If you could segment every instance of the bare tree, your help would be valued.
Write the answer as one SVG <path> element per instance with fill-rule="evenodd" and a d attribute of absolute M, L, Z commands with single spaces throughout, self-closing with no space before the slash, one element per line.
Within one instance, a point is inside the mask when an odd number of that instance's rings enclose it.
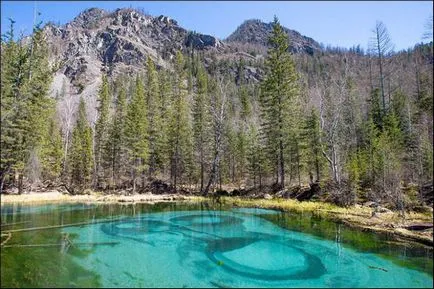
<path fill-rule="evenodd" d="M 432 15 L 428 17 L 424 26 L 425 31 L 424 32 L 422 39 L 426 40 L 430 41 L 429 40 L 433 38 L 433 15 Z"/>
<path fill-rule="evenodd" d="M 342 169 L 348 140 L 351 136 L 348 130 L 355 129 L 351 126 L 354 125 L 345 119 L 351 114 L 351 106 L 349 94 L 350 93 L 348 85 L 350 77 L 349 64 L 346 56 L 343 56 L 336 71 L 329 71 L 322 76 L 317 82 L 316 88 L 316 93 L 319 94 L 320 104 L 320 126 L 322 134 L 320 132 L 320 142 L 322 145 L 322 153 L 328 162 L 332 171 L 333 179 L 336 183 L 340 184 L 342 177 Z"/>
<path fill-rule="evenodd" d="M 64 172 L 68 171 L 67 170 L 67 158 L 70 138 L 74 123 L 74 115 L 76 108 L 76 102 L 65 80 L 64 79 L 62 86 L 60 96 L 58 103 L 57 111 L 61 122 L 61 127 L 63 135 L 64 147 L 64 159 L 63 164 Z"/>
<path fill-rule="evenodd" d="M 389 34 L 385 25 L 381 21 L 377 21 L 375 28 L 372 31 L 374 35 L 370 42 L 370 48 L 375 51 L 378 59 L 380 84 L 383 108 L 383 114 L 386 109 L 384 80 L 386 76 L 385 69 L 386 61 L 393 52 L 394 46 L 391 41 Z"/>
<path fill-rule="evenodd" d="M 208 183 L 203 192 L 204 195 L 207 195 L 210 187 L 215 181 L 217 173 L 219 172 L 219 166 L 221 154 L 222 144 L 222 140 L 224 124 L 226 113 L 225 114 L 228 90 L 229 81 L 225 80 L 222 76 L 219 76 L 217 80 L 217 92 L 211 95 L 211 100 L 210 111 L 212 118 L 214 134 L 214 141 L 215 145 L 214 156 L 211 167 L 211 170 Z"/>

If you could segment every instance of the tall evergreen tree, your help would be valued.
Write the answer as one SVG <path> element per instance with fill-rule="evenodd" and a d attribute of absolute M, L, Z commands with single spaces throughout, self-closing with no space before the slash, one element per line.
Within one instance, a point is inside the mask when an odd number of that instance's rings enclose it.
<path fill-rule="evenodd" d="M 304 135 L 307 145 L 305 152 L 307 161 L 307 169 L 311 183 L 314 181 L 313 176 L 315 173 L 315 181 L 319 181 L 321 178 L 322 157 L 321 154 L 320 131 L 319 117 L 317 112 L 313 107 L 310 113 L 305 120 Z"/>
<path fill-rule="evenodd" d="M 44 142 L 41 154 L 42 159 L 43 171 L 43 175 L 45 179 L 50 179 L 56 181 L 60 175 L 62 171 L 63 153 L 63 144 L 61 135 L 61 131 L 54 117 L 50 117 L 49 124 L 47 133 L 47 137 Z"/>
<path fill-rule="evenodd" d="M 102 78 L 102 83 L 99 91 L 98 98 L 99 104 L 97 109 L 98 113 L 98 118 L 95 125 L 95 183 L 96 187 L 100 187 L 105 180 L 105 170 L 108 165 L 104 162 L 107 158 L 107 146 L 109 139 L 109 111 L 111 100 L 111 96 L 109 92 L 109 87 L 107 77 L 105 74 Z"/>
<path fill-rule="evenodd" d="M 171 177 L 173 184 L 176 188 L 182 178 L 192 172 L 192 155 L 193 151 L 192 140 L 191 114 L 187 99 L 187 93 L 186 80 L 184 68 L 184 60 L 182 54 L 178 51 L 176 55 L 175 72 L 175 79 L 173 100 L 171 105 L 169 131 L 169 143 L 171 143 L 170 153 L 171 159 Z"/>
<path fill-rule="evenodd" d="M 164 124 L 163 124 L 160 101 L 161 101 L 159 89 L 158 75 L 153 62 L 149 56 L 147 62 L 147 88 L 146 92 L 147 96 L 148 121 L 149 153 L 149 178 L 153 178 L 154 175 L 157 169 L 158 164 L 162 163 L 163 155 L 162 157 L 164 143 L 163 128 Z"/>
<path fill-rule="evenodd" d="M 284 31 L 276 16 L 273 23 L 273 32 L 269 39 L 270 48 L 268 52 L 266 63 L 266 73 L 265 78 L 261 86 L 262 90 L 261 101 L 263 116 L 262 128 L 267 140 L 267 145 L 272 159 L 276 159 L 276 169 L 277 180 L 282 188 L 285 186 L 285 152 L 287 148 L 290 135 L 291 123 L 291 112 L 292 114 L 291 104 L 297 93 L 297 75 L 294 64 L 288 51 L 288 36 Z"/>
<path fill-rule="evenodd" d="M 198 70 L 197 83 L 197 93 L 195 94 L 193 106 L 193 125 L 194 147 L 198 155 L 197 163 L 201 164 L 200 165 L 200 170 L 199 174 L 200 182 L 200 192 L 203 192 L 204 186 L 204 180 L 206 160 L 206 150 L 208 149 L 209 137 L 209 133 L 208 129 L 210 124 L 209 115 L 209 109 L 208 104 L 209 102 L 207 90 L 208 91 L 207 81 L 208 82 L 207 76 L 203 66 L 199 66 Z"/>
<path fill-rule="evenodd" d="M 118 91 L 115 110 L 110 131 L 110 143 L 109 145 L 110 149 L 111 179 L 111 184 L 115 189 L 119 181 L 125 172 L 125 167 L 127 162 L 126 155 L 126 145 L 127 147 L 125 132 L 125 126 L 127 110 L 127 101 L 126 96 L 125 85 L 122 83 L 123 79 L 119 77 L 118 82 Z"/>
<path fill-rule="evenodd" d="M 267 165 L 265 149 L 264 145 L 261 143 L 261 139 L 258 131 L 255 125 L 251 125 L 248 129 L 247 138 L 248 139 L 247 154 L 248 169 L 250 177 L 253 181 L 254 189 L 258 184 L 260 189 L 262 188 L 263 180 L 266 171 L 268 170 Z"/>
<path fill-rule="evenodd" d="M 1 124 L 2 134 L 1 143 L 2 147 L 1 176 L 2 181 L 1 190 L 7 174 L 14 172 L 18 175 L 18 189 L 20 194 L 23 189 L 23 182 L 26 171 L 32 173 L 35 171 L 30 167 L 26 170 L 26 166 L 41 163 L 41 154 L 47 133 L 52 110 L 54 103 L 48 96 L 48 90 L 53 75 L 48 60 L 48 49 L 44 34 L 39 25 L 35 26 L 29 44 L 25 44 L 22 40 L 14 41 L 13 23 L 11 19 L 11 29 L 2 40 L 1 89 L 2 98 L 1 107 Z M 32 155 L 32 161 L 29 160 Z"/>
<path fill-rule="evenodd" d="M 169 129 L 171 116 L 170 113 L 170 109 L 172 105 L 173 97 L 173 90 L 171 86 L 172 82 L 170 75 L 167 71 L 160 70 L 158 75 L 159 83 L 159 99 L 158 103 L 159 105 L 160 123 L 161 123 L 159 135 L 159 153 L 158 166 L 164 176 L 167 168 L 169 167 L 171 142 L 170 144 L 169 140 Z"/>
<path fill-rule="evenodd" d="M 127 109 L 125 133 L 127 142 L 127 147 L 132 164 L 132 171 L 133 191 L 136 190 L 137 179 L 142 172 L 142 180 L 144 183 L 144 177 L 143 173 L 146 167 L 146 162 L 149 156 L 148 125 L 146 101 L 142 78 L 137 74 L 135 85 L 135 91 Z"/>
<path fill-rule="evenodd" d="M 78 114 L 76 124 L 72 134 L 72 139 L 71 148 L 69 152 L 69 158 L 70 182 L 74 189 L 80 191 L 90 186 L 92 178 L 93 166 L 93 151 L 92 130 L 86 117 L 86 105 L 83 98 L 81 96 L 78 108 Z"/>

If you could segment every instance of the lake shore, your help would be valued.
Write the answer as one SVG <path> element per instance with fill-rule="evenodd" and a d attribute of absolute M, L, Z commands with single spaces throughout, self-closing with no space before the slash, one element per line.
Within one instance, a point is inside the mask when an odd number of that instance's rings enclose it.
<path fill-rule="evenodd" d="M 17 195 L 1 195 L 1 204 L 21 203 L 30 205 L 35 204 L 59 202 L 100 203 L 149 203 L 162 202 L 185 201 L 196 201 L 200 198 L 196 196 L 190 196 L 175 194 L 163 194 L 159 195 L 149 194 L 122 195 L 114 194 L 100 194 L 96 193 L 79 195 L 75 195 L 63 194 L 58 191 L 48 191 L 50 192 L 36 193 L 32 193 Z"/>
<path fill-rule="evenodd" d="M 433 247 L 433 229 L 421 230 L 409 230 L 408 227 L 416 224 L 432 224 L 433 215 L 413 212 L 406 213 L 405 218 L 400 217 L 398 212 L 388 211 L 381 213 L 377 213 L 373 216 L 373 208 L 365 206 L 357 205 L 346 208 L 327 203 L 309 201 L 305 202 L 301 202 L 291 199 L 250 199 L 235 197 L 222 197 L 219 201 L 224 204 L 241 207 L 251 207 L 281 210 L 281 211 L 302 213 L 306 212 L 329 219 L 341 222 L 349 226 L 364 230 L 385 233 L 390 233 L 405 241 L 412 241 Z M 20 195 L 1 195 L 1 205 L 17 203 L 32 205 L 61 202 L 82 203 L 98 203 L 102 204 L 113 203 L 123 203 L 127 204 L 140 203 L 149 203 L 183 201 L 197 202 L 202 201 L 216 202 L 212 199 L 198 196 L 175 194 L 163 194 L 159 195 L 149 194 L 121 195 L 92 193 L 93 194 L 75 195 L 62 194 L 58 191 L 48 191 L 50 192 L 24 194 Z"/>
<path fill-rule="evenodd" d="M 348 226 L 367 231 L 392 234 L 399 239 L 406 241 L 415 242 L 433 247 L 433 228 L 425 230 L 408 230 L 409 226 L 421 224 L 433 224 L 433 213 L 425 214 L 414 212 L 407 212 L 404 219 L 395 211 L 388 211 L 381 213 L 377 213 L 373 216 L 374 209 L 366 206 L 356 205 L 346 208 L 327 203 L 309 201 L 305 202 L 301 202 L 291 199 L 273 199 L 269 200 L 263 199 L 244 199 L 240 198 L 226 197 L 222 201 L 226 203 L 241 207 L 251 207 L 280 210 L 285 212 L 310 213 L 328 219 L 343 223 Z"/>

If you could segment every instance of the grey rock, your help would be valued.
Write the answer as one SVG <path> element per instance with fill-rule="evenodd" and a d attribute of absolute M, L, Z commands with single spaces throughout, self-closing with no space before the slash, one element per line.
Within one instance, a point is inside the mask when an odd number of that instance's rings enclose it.
<path fill-rule="evenodd" d="M 215 37 L 208 35 L 201 34 L 195 33 L 189 33 L 186 39 L 185 44 L 187 47 L 192 47 L 196 49 L 203 49 L 207 47 L 221 48 L 225 45 L 219 40 Z"/>
<path fill-rule="evenodd" d="M 365 202 L 363 205 L 363 206 L 373 208 L 378 206 L 378 203 L 371 201 L 367 201 L 369 202 Z"/>
<path fill-rule="evenodd" d="M 274 198 L 269 194 L 268 195 L 267 193 L 263 195 L 263 198 L 269 200 Z"/>
<path fill-rule="evenodd" d="M 255 44 L 263 46 L 268 46 L 268 38 L 272 31 L 272 23 L 265 23 L 260 20 L 254 19 L 250 19 L 252 20 L 247 20 L 240 25 L 226 40 L 229 43 L 233 42 L 244 43 L 248 43 Z M 315 41 L 311 38 L 301 35 L 299 32 L 283 27 L 283 30 L 288 34 L 289 38 L 289 51 L 296 53 L 306 53 L 312 55 L 316 52 L 321 51 L 320 45 Z"/>
<path fill-rule="evenodd" d="M 376 209 L 377 212 L 380 213 L 391 213 L 392 211 L 384 207 L 378 206 Z"/>

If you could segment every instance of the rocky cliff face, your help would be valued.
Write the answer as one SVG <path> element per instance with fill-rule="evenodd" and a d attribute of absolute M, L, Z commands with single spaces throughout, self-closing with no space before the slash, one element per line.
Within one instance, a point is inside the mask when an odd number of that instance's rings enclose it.
<path fill-rule="evenodd" d="M 226 40 L 229 44 L 234 42 L 256 44 L 262 46 L 268 46 L 268 38 L 272 31 L 272 23 L 265 23 L 259 20 L 251 19 L 252 20 L 247 20 L 238 27 Z M 320 51 L 321 49 L 319 44 L 311 38 L 301 35 L 299 32 L 283 27 L 284 31 L 288 34 L 290 42 L 289 49 L 294 53 L 306 53 L 312 55 L 316 52 Z"/>
<path fill-rule="evenodd" d="M 65 75 L 78 92 L 83 87 L 87 86 L 104 71 L 113 76 L 119 72 L 136 71 L 142 67 L 147 57 L 151 57 L 159 66 L 166 67 L 177 50 L 184 50 L 188 45 L 196 49 L 224 49 L 224 44 L 213 36 L 198 34 L 193 34 L 178 25 L 177 22 L 165 16 L 153 17 L 132 9 L 118 9 L 112 13 L 96 8 L 91 8 L 78 15 L 72 22 L 60 27 L 51 24 L 44 27 L 50 47 L 52 59 L 60 62 L 60 69 L 57 75 Z"/>
<path fill-rule="evenodd" d="M 241 58 L 251 61 L 262 57 L 266 51 L 267 39 L 272 29 L 272 23 L 267 24 L 257 20 L 249 20 L 243 23 L 226 41 L 222 41 L 212 36 L 188 31 L 180 26 L 175 20 L 163 15 L 154 17 L 133 9 L 118 9 L 113 12 L 109 12 L 98 8 L 92 8 L 82 12 L 72 21 L 62 26 L 47 24 L 44 29 L 50 48 L 50 56 L 53 62 L 57 63 L 59 68 L 55 75 L 52 87 L 52 96 L 59 94 L 64 89 L 74 96 L 76 104 L 80 96 L 84 97 L 88 103 L 89 110 L 93 110 L 96 103 L 96 96 L 101 80 L 101 74 L 106 73 L 110 76 L 115 76 L 120 73 L 135 73 L 144 69 L 147 57 L 151 57 L 159 67 L 171 68 L 170 63 L 177 50 L 196 49 L 204 52 L 206 66 L 212 65 L 214 60 L 206 55 L 214 55 L 218 59 L 237 60 Z M 291 49 L 296 52 L 305 52 L 310 54 L 319 49 L 319 45 L 312 39 L 302 36 L 298 32 L 284 28 L 291 37 Z M 262 73 L 257 68 L 248 66 L 245 70 L 246 80 L 251 81 L 259 81 Z M 262 46 L 260 55 L 253 55 L 241 46 L 234 43 L 245 43 Z"/>
<path fill-rule="evenodd" d="M 76 104 L 80 96 L 84 97 L 88 104 L 90 119 L 92 121 L 93 110 L 96 103 L 96 96 L 103 72 L 111 76 L 115 76 L 120 73 L 134 73 L 144 69 L 147 57 L 151 57 L 159 67 L 169 68 L 170 61 L 178 50 L 184 50 L 188 47 L 200 50 L 211 50 L 218 53 L 224 50 L 226 45 L 218 39 L 212 36 L 190 32 L 179 26 L 177 22 L 165 16 L 154 17 L 133 9 L 121 9 L 111 12 L 96 8 L 91 8 L 80 13 L 73 21 L 62 26 L 48 24 L 43 28 L 49 44 L 51 61 L 57 63 L 59 68 L 54 77 L 51 89 L 52 96 L 58 95 L 64 89 L 73 97 Z"/>

